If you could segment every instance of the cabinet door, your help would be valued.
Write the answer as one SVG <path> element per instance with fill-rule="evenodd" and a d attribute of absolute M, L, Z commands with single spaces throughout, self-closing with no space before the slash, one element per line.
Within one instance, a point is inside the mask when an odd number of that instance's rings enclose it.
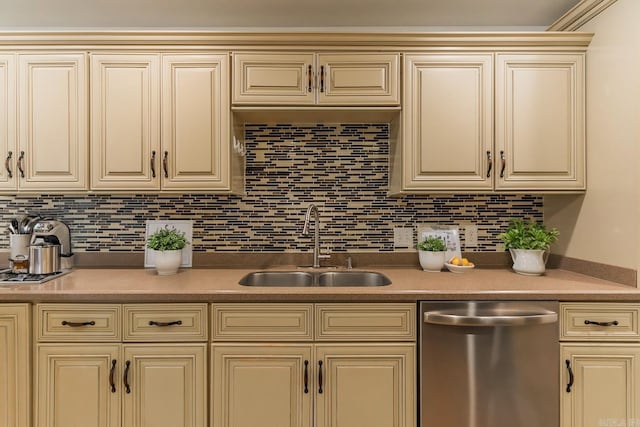
<path fill-rule="evenodd" d="M 35 365 L 35 388 L 36 392 L 35 425 L 39 427 L 120 427 L 120 397 L 123 392 L 118 374 L 122 368 L 119 356 L 120 344 L 95 344 L 42 344 L 37 346 L 37 361 Z M 111 387 L 110 379 L 113 379 L 114 388 Z"/>
<path fill-rule="evenodd" d="M 214 344 L 211 352 L 212 368 L 212 403 L 211 418 L 213 427 L 312 427 L 311 397 L 314 392 L 312 353 L 312 345 L 274 344 L 248 344 L 244 345 Z"/>
<path fill-rule="evenodd" d="M 97 190 L 159 190 L 162 154 L 160 150 L 160 55 L 150 54 L 92 54 L 91 62 L 91 188 Z"/>
<path fill-rule="evenodd" d="M 124 427 L 205 427 L 207 419 L 206 406 L 207 408 L 206 344 L 151 344 L 147 345 L 124 345 L 125 386 L 123 408 Z M 129 393 L 126 388 L 127 383 L 130 387 Z"/>
<path fill-rule="evenodd" d="M 230 190 L 230 148 L 228 70 L 228 56 L 223 54 L 212 55 L 165 55 L 162 59 L 163 81 L 162 104 L 162 153 L 163 159 L 162 188 L 170 190 Z"/>
<path fill-rule="evenodd" d="M 0 309 L 0 358 L 0 426 L 23 427 L 31 427 L 30 418 L 31 403 L 30 386 L 30 315 L 29 304 L 1 304 Z"/>
<path fill-rule="evenodd" d="M 584 54 L 498 54 L 496 68 L 496 152 L 501 162 L 495 188 L 501 190 L 585 190 L 585 107 Z"/>
<path fill-rule="evenodd" d="M 640 344 L 561 344 L 561 361 L 564 374 L 561 377 L 561 427 L 610 426 L 627 426 L 636 425 L 640 417 L 640 348 Z M 565 361 L 570 363 L 574 379 L 570 392 L 567 392 L 567 385 L 571 381 Z"/>
<path fill-rule="evenodd" d="M 233 104 L 311 105 L 315 103 L 314 61 L 314 53 L 235 53 L 234 57 L 233 78 Z"/>
<path fill-rule="evenodd" d="M 493 138 L 492 69 L 492 54 L 467 54 L 453 55 L 423 54 L 405 56 L 404 72 L 405 80 L 403 110 L 403 191 L 412 192 L 441 190 L 458 191 L 488 190 L 492 188 L 490 165 L 494 155 L 492 151 Z"/>
<path fill-rule="evenodd" d="M 5 55 L 0 55 L 0 159 L 3 159 L 5 163 L 0 168 L 0 190 L 17 190 L 16 160 L 17 156 L 16 149 L 17 144 L 16 133 L 16 110 L 17 106 L 16 97 L 16 85 L 15 87 L 16 73 L 15 56 L 9 54 Z"/>
<path fill-rule="evenodd" d="M 19 189 L 31 191 L 82 191 L 87 189 L 87 166 L 88 145 L 87 122 L 87 80 L 86 53 L 53 53 L 51 54 L 29 54 L 19 55 L 19 145 L 18 162 L 24 173 L 19 172 Z"/>
<path fill-rule="evenodd" d="M 399 65 L 399 54 L 372 54 L 338 53 L 336 54 L 318 54 L 317 73 L 317 95 L 319 104 L 334 105 L 399 105 L 400 100 Z"/>
<path fill-rule="evenodd" d="M 322 384 L 316 372 L 317 385 L 316 396 L 316 427 L 409 427 L 416 426 L 416 397 L 415 344 L 383 344 L 348 345 L 330 344 L 316 346 L 316 365 L 322 360 Z"/>

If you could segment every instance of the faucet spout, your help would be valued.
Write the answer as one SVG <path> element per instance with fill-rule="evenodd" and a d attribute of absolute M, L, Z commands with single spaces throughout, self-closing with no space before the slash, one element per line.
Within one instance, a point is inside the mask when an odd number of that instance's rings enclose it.
<path fill-rule="evenodd" d="M 319 216 L 319 210 L 315 204 L 311 204 L 306 211 L 302 235 L 309 235 L 309 230 L 312 214 L 315 222 L 314 231 L 314 239 L 313 262 L 313 268 L 320 268 L 320 260 L 323 256 L 320 255 L 320 236 L 319 227 L 320 223 Z"/>

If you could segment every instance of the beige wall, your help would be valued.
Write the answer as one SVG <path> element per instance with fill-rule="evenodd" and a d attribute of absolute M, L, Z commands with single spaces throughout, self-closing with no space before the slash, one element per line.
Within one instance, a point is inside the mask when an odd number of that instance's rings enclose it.
<path fill-rule="evenodd" d="M 640 179 L 640 21 L 640 0 L 619 0 L 577 31 L 596 33 L 587 53 L 587 168 L 588 190 L 584 196 L 545 196 L 545 222 L 560 229 L 561 234 L 560 241 L 554 248 L 554 252 L 570 257 L 628 268 L 637 269 L 640 265 Z"/>

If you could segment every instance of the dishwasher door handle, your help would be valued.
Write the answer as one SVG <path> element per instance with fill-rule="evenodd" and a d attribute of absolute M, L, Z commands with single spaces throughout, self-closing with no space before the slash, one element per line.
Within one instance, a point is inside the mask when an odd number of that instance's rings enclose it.
<path fill-rule="evenodd" d="M 424 313 L 424 323 L 452 326 L 515 326 L 536 325 L 554 323 L 558 322 L 558 314 L 552 311 L 545 310 L 536 312 L 528 311 L 518 311 L 510 310 L 506 312 L 502 310 L 498 310 L 493 313 L 485 312 L 479 315 L 471 315 L 461 311 L 450 310 L 452 311 L 430 311 Z"/>

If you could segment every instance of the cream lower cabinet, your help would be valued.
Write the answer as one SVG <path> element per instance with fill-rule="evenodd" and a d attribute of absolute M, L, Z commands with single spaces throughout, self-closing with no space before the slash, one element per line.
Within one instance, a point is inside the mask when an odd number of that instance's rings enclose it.
<path fill-rule="evenodd" d="M 561 303 L 561 340 L 566 341 L 561 343 L 561 427 L 614 426 L 631 426 L 640 424 L 640 339 L 639 330 L 640 304 Z"/>
<path fill-rule="evenodd" d="M 229 96 L 229 60 L 227 54 L 169 54 L 147 53 L 116 54 L 94 53 L 91 57 L 91 100 L 92 104 L 91 121 L 91 188 L 95 190 L 113 191 L 144 190 L 231 192 L 231 166 Z"/>
<path fill-rule="evenodd" d="M 31 345 L 30 306 L 26 304 L 0 304 L 0 356 L 0 426 L 13 427 L 31 427 L 31 380 Z"/>
<path fill-rule="evenodd" d="M 211 352 L 212 373 L 211 380 L 212 407 L 211 418 L 213 427 L 249 427 L 258 425 L 266 427 L 310 426 L 357 427 L 416 426 L 415 329 L 415 306 L 411 304 L 214 304 L 212 318 L 214 331 Z M 315 316 L 315 333 L 311 328 Z"/>
<path fill-rule="evenodd" d="M 206 383 L 207 373 L 207 345 L 203 342 L 189 342 L 206 340 L 206 304 L 150 304 L 134 305 L 40 304 L 37 308 L 37 327 L 38 339 L 35 368 L 36 408 L 36 426 L 95 427 L 205 427 L 207 423 Z"/>

